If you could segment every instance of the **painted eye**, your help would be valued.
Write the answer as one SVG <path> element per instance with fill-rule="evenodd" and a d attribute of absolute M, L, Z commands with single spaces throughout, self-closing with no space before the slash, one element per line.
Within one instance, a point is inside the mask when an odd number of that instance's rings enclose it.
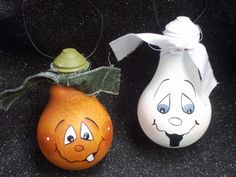
<path fill-rule="evenodd" d="M 65 135 L 64 140 L 64 145 L 70 144 L 70 143 L 74 142 L 76 138 L 76 134 L 75 131 L 71 125 L 69 128 L 68 126 L 68 128 Z"/>
<path fill-rule="evenodd" d="M 165 114 L 169 111 L 170 107 L 170 94 L 169 94 L 163 98 L 162 101 L 161 100 L 157 107 L 157 109 L 161 114 Z"/>
<path fill-rule="evenodd" d="M 181 104 L 183 112 L 185 112 L 187 114 L 192 114 L 194 111 L 194 105 L 190 98 L 184 94 L 182 94 L 181 99 Z"/>
<path fill-rule="evenodd" d="M 93 136 L 91 132 L 86 124 L 82 122 L 81 125 L 81 130 L 80 135 L 81 139 L 88 140 L 92 141 L 93 140 Z"/>

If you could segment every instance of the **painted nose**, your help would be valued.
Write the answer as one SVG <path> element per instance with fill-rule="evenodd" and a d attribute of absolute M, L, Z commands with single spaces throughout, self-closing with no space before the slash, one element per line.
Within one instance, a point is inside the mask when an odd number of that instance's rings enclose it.
<path fill-rule="evenodd" d="M 170 118 L 169 119 L 169 123 L 175 126 L 180 126 L 182 124 L 182 120 L 180 118 L 176 117 L 172 117 Z"/>
<path fill-rule="evenodd" d="M 76 145 L 74 148 L 75 151 L 80 152 L 84 150 L 84 147 L 81 145 Z"/>

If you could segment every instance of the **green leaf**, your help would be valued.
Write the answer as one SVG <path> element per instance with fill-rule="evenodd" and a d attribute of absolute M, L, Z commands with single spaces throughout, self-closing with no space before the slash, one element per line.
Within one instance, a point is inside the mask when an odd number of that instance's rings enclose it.
<path fill-rule="evenodd" d="M 93 94 L 97 94 L 101 92 L 117 95 L 119 94 L 120 76 L 120 69 L 113 67 L 101 67 L 96 69 L 84 72 L 77 72 L 69 74 L 64 74 L 55 72 L 50 70 L 43 72 L 27 77 L 24 81 L 22 85 L 14 89 L 9 89 L 4 91 L 0 93 L 0 108 L 7 110 L 9 109 L 13 102 L 25 94 L 33 89 L 39 82 L 43 80 L 48 79 L 58 84 L 69 86 L 76 88 L 90 95 Z"/>
<path fill-rule="evenodd" d="M 45 80 L 45 78 L 49 79 L 55 82 L 58 82 L 59 78 L 59 76 L 57 73 L 50 71 L 46 71 L 48 72 L 42 72 L 28 77 L 24 80 L 23 84 L 18 87 L 14 89 L 9 89 L 4 91 L 0 93 L 0 108 L 1 108 L 7 111 L 15 100 L 22 96 L 33 89 L 40 81 Z"/>
<path fill-rule="evenodd" d="M 68 86 L 72 86 L 75 88 L 77 88 L 86 93 L 90 95 L 93 94 L 97 94 L 101 92 L 117 95 L 119 94 L 120 76 L 120 70 L 119 68 L 111 67 L 100 67 L 100 68 L 77 74 L 75 74 L 66 78 L 63 78 L 66 80 L 60 79 L 60 83 L 65 83 L 65 81 Z"/>

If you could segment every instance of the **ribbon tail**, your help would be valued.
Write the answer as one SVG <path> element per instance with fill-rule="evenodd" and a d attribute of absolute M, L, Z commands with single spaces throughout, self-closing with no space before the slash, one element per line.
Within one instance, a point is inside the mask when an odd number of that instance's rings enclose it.
<path fill-rule="evenodd" d="M 151 33 L 140 33 L 138 34 L 130 33 L 128 34 L 123 36 L 109 43 L 118 61 L 122 60 L 125 57 L 135 50 L 142 42 L 145 42 L 155 46 L 157 46 L 161 48 L 171 48 L 176 47 L 176 40 L 174 40 L 171 38 L 167 36 Z"/>
<path fill-rule="evenodd" d="M 211 66 L 209 60 L 208 55 L 206 49 L 203 44 L 198 43 L 192 51 L 190 49 L 189 54 L 192 60 L 199 70 L 202 80 L 201 91 L 200 95 L 203 97 L 208 98 L 213 89 L 215 88 L 218 83 L 217 82 L 214 76 L 214 74 Z"/>
<path fill-rule="evenodd" d="M 5 110 L 8 111 L 11 105 L 19 98 L 25 94 L 33 89 L 38 83 L 46 78 L 55 81 L 57 84 L 58 82 L 58 76 L 56 73 L 49 71 L 45 71 L 47 72 L 43 72 L 33 75 L 32 75 L 26 78 L 22 84 L 18 87 L 14 89 L 9 89 L 4 91 L 0 93 L 0 108 Z"/>
<path fill-rule="evenodd" d="M 126 35 L 125 35 L 109 43 L 109 44 L 113 51 L 118 61 L 122 60 L 125 57 L 132 52 L 141 44 L 142 40 L 136 36 L 136 34 L 131 33 Z"/>

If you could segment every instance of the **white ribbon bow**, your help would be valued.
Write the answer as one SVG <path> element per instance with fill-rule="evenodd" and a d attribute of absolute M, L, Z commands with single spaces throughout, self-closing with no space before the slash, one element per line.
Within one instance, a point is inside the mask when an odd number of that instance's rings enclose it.
<path fill-rule="evenodd" d="M 119 38 L 109 43 L 118 61 L 122 60 L 125 57 L 137 48 L 143 41 L 152 45 L 157 46 L 161 48 L 160 56 L 165 52 L 169 52 L 173 50 L 187 50 L 187 52 L 194 63 L 199 70 L 201 75 L 202 80 L 201 91 L 201 96 L 208 98 L 211 92 L 217 84 L 217 82 L 214 76 L 212 68 L 209 61 L 207 52 L 204 46 L 199 41 L 199 37 L 186 35 L 184 36 L 172 36 L 167 34 L 169 29 L 168 30 L 166 25 L 166 30 L 164 31 L 164 35 L 149 33 L 142 33 L 136 34 L 130 33 Z"/>

